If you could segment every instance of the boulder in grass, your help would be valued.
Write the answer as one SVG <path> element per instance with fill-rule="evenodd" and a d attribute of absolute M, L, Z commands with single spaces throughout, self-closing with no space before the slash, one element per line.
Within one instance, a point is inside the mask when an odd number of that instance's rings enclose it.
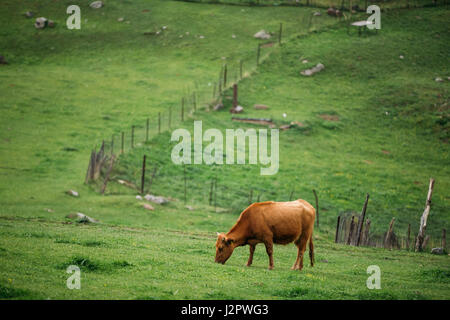
<path fill-rule="evenodd" d="M 321 16 L 321 12 L 317 12 L 319 11 L 313 13 L 315 14 L 312 15 L 317 16 Z"/>
<path fill-rule="evenodd" d="M 442 248 L 433 248 L 431 251 L 432 254 L 436 254 L 440 255 L 444 254 L 444 249 Z"/>
<path fill-rule="evenodd" d="M 254 34 L 254 38 L 261 39 L 270 39 L 271 37 L 270 33 L 268 33 L 264 30 L 260 30 L 260 31 Z"/>
<path fill-rule="evenodd" d="M 170 201 L 165 198 L 160 196 L 156 196 L 149 194 L 148 194 L 144 196 L 145 200 L 159 204 L 165 204 L 169 202 Z"/>
<path fill-rule="evenodd" d="M 99 223 L 99 221 L 88 216 L 82 213 L 78 212 L 76 213 L 72 213 L 66 216 L 66 218 L 73 219 L 77 219 L 77 222 L 82 223 Z"/>
<path fill-rule="evenodd" d="M 137 200 L 143 200 L 142 196 L 138 195 L 136 197 Z"/>
<path fill-rule="evenodd" d="M 48 20 L 47 26 L 51 28 L 54 28 L 55 26 L 55 22 L 52 20 Z"/>
<path fill-rule="evenodd" d="M 231 109 L 230 112 L 234 114 L 243 112 L 244 108 L 241 106 L 240 105 L 236 106 L 237 107 Z"/>
<path fill-rule="evenodd" d="M 35 28 L 40 29 L 42 29 L 46 27 L 48 23 L 48 20 L 44 17 L 40 17 L 36 19 L 35 24 L 34 23 Z"/>
<path fill-rule="evenodd" d="M 90 6 L 90 7 L 94 9 L 98 9 L 103 7 L 103 2 L 101 1 L 95 1 L 91 3 Z"/>
<path fill-rule="evenodd" d="M 319 63 L 314 67 L 313 68 L 302 71 L 301 74 L 305 76 L 310 76 L 318 72 L 319 72 L 325 68 L 323 64 Z"/>
<path fill-rule="evenodd" d="M 26 11 L 24 15 L 26 16 L 24 17 L 31 18 L 34 16 L 34 13 L 30 11 Z"/>
<path fill-rule="evenodd" d="M 77 191 L 73 190 L 68 190 L 66 193 L 69 195 L 76 197 L 79 197 L 79 193 Z"/>

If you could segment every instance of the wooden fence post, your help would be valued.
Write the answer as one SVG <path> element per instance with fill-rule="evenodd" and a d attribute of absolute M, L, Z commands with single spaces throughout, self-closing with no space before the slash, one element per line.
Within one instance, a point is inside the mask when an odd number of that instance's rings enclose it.
<path fill-rule="evenodd" d="M 158 132 L 160 135 L 161 131 L 161 115 L 159 111 L 158 113 Z"/>
<path fill-rule="evenodd" d="M 131 148 L 134 148 L 134 131 L 135 127 L 136 126 L 132 125 L 131 136 Z"/>
<path fill-rule="evenodd" d="M 445 252 L 446 250 L 446 229 L 442 229 L 442 235 L 441 246 Z"/>
<path fill-rule="evenodd" d="M 124 151 L 124 132 L 122 132 L 121 135 L 121 152 L 123 155 Z"/>
<path fill-rule="evenodd" d="M 143 158 L 142 168 L 141 179 L 141 194 L 144 194 L 145 179 L 146 163 L 146 155 L 144 155 Z"/>
<path fill-rule="evenodd" d="M 238 86 L 237 84 L 233 84 L 233 107 L 231 108 L 235 109 L 237 107 L 238 103 Z"/>
<path fill-rule="evenodd" d="M 367 246 L 369 242 L 369 238 L 370 226 L 371 222 L 370 219 L 367 219 L 366 222 L 363 236 L 363 240 L 362 244 Z"/>
<path fill-rule="evenodd" d="M 113 156 L 114 152 L 114 135 L 112 135 L 111 144 L 111 158 Z"/>
<path fill-rule="evenodd" d="M 259 42 L 257 49 L 257 67 L 259 64 L 260 54 L 261 46 Z"/>
<path fill-rule="evenodd" d="M 292 201 L 293 193 L 294 195 L 294 190 L 292 190 L 289 197 L 289 201 Z"/>
<path fill-rule="evenodd" d="M 209 203 L 210 207 L 212 205 L 213 195 L 214 180 L 211 180 L 211 184 L 209 196 Z"/>
<path fill-rule="evenodd" d="M 183 96 L 181 103 L 181 120 L 183 123 L 184 119 L 184 98 Z"/>
<path fill-rule="evenodd" d="M 354 218 L 356 217 L 352 216 L 351 222 L 350 224 L 350 228 L 347 240 L 347 245 L 350 245 L 352 240 L 354 229 Z"/>
<path fill-rule="evenodd" d="M 216 87 L 217 85 L 214 81 L 213 88 L 213 95 L 212 96 L 213 100 L 215 100 L 216 94 Z"/>
<path fill-rule="evenodd" d="M 254 189 L 250 189 L 249 198 L 248 202 L 250 206 L 251 203 L 252 205 L 253 190 Z"/>
<path fill-rule="evenodd" d="M 415 246 L 415 251 L 417 252 L 422 250 L 422 247 L 425 235 L 425 232 L 427 224 L 427 219 L 429 215 L 431 207 L 431 201 L 434 184 L 435 180 L 432 178 L 430 178 L 429 188 L 427 196 L 425 209 L 423 213 L 420 221 L 420 225 L 419 232 L 417 236 L 417 240 Z"/>
<path fill-rule="evenodd" d="M 227 83 L 227 64 L 224 65 L 223 81 L 223 88 L 226 89 Z"/>
<path fill-rule="evenodd" d="M 357 240 L 356 245 L 359 246 L 360 244 L 362 229 L 363 229 L 363 225 L 367 208 L 369 198 L 369 194 L 367 192 L 365 202 L 363 206 L 362 212 L 360 218 L 358 222 L 357 236 Z"/>
<path fill-rule="evenodd" d="M 316 192 L 314 188 L 312 191 L 313 191 L 315 199 L 316 209 L 316 216 L 317 226 L 319 229 L 319 208 L 318 197 Z"/>
<path fill-rule="evenodd" d="M 392 249 L 392 238 L 393 228 L 395 220 L 395 218 L 392 218 L 391 223 L 390 221 L 388 232 L 387 230 L 386 236 L 384 240 L 384 245 L 385 249 L 387 247 L 390 249 Z"/>
<path fill-rule="evenodd" d="M 170 105 L 169 110 L 169 115 L 168 124 L 168 128 L 171 129 L 171 119 L 172 109 Z"/>
<path fill-rule="evenodd" d="M 336 231 L 335 236 L 335 243 L 338 243 L 339 237 L 339 232 L 340 220 L 341 216 L 338 216 L 337 221 Z"/>
<path fill-rule="evenodd" d="M 409 250 L 410 246 L 410 242 L 411 228 L 411 224 L 408 224 L 408 228 L 406 242 L 406 249 Z"/>

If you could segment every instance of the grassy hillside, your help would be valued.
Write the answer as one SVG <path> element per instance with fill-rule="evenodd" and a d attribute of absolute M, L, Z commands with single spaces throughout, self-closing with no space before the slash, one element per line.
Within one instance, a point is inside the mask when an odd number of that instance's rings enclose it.
<path fill-rule="evenodd" d="M 1 117 L 0 122 L 0 298 L 64 299 L 91 298 L 158 299 L 442 299 L 450 298 L 448 257 L 371 248 L 358 248 L 332 244 L 334 221 L 342 211 L 360 211 L 366 191 L 371 194 L 368 212 L 374 232 L 383 232 L 394 215 L 397 219 L 395 230 L 402 235 L 410 222 L 416 235 L 430 175 L 437 179 L 427 233 L 437 239 L 443 226 L 448 229 L 449 215 L 448 79 L 448 10 L 440 8 L 388 12 L 383 18 L 383 29 L 375 36 L 347 35 L 345 26 L 323 14 L 310 28 L 323 31 L 305 35 L 313 8 L 274 8 L 213 5 L 166 1 L 108 1 L 100 11 L 88 8 L 89 1 L 82 2 L 82 30 L 66 30 L 65 25 L 67 1 L 8 1 L 0 3 L 0 52 L 10 64 L 0 66 Z M 224 62 L 234 67 L 229 79 L 236 79 L 237 60 L 244 59 L 246 71 L 253 70 L 239 85 L 239 103 L 246 108 L 243 116 L 273 118 L 277 125 L 300 120 L 305 126 L 280 133 L 280 171 L 276 176 L 261 177 L 256 166 L 188 166 L 188 202 L 195 210 L 187 210 L 183 202 L 183 168 L 170 164 L 169 130 L 155 137 L 155 120 L 159 111 L 166 115 L 169 107 L 179 108 L 181 97 L 198 88 L 205 102 Z M 244 268 L 249 249 L 240 247 L 225 266 L 213 263 L 215 232 L 228 230 L 247 203 L 249 189 L 254 189 L 254 200 L 287 200 L 291 192 L 313 203 L 312 188 L 318 190 L 321 207 L 321 228 L 315 232 L 317 265 L 300 273 L 289 270 L 295 259 L 296 250 L 292 245 L 275 247 L 275 271 L 268 271 L 265 250 L 257 246 L 253 268 Z M 97 194 L 95 186 L 83 185 L 90 150 L 105 140 L 138 124 L 137 142 L 141 142 L 146 117 L 152 118 L 152 140 L 121 156 L 112 177 L 138 182 L 142 154 L 149 155 L 148 168 L 159 167 L 151 192 L 176 199 L 166 206 L 155 205 L 155 211 L 145 211 L 133 190 L 111 182 L 104 197 Z M 205 126 L 223 129 L 243 126 L 231 121 L 228 111 L 231 101 L 225 97 L 225 111 L 211 112 L 200 110 L 188 116 L 184 124 L 173 123 L 191 129 L 193 119 L 203 120 Z M 275 33 L 283 21 L 284 44 L 263 49 L 264 63 L 254 70 L 256 44 L 253 34 L 262 28 Z M 29 10 L 58 22 L 56 28 L 37 31 L 22 14 Z M 82 266 L 82 290 L 66 289 L 66 267 L 73 264 Z M 378 264 L 382 271 L 382 291 L 366 289 L 366 267 Z M 79 224 L 64 217 L 72 212 L 82 212 L 99 220 L 101 224 Z M 217 213 L 207 202 L 212 177 L 218 177 Z M 326 70 L 308 79 L 300 75 L 299 71 L 321 62 Z M 263 112 L 251 109 L 255 102 L 271 106 Z M 79 199 L 64 194 L 69 188 L 80 192 Z M 168 26 L 160 35 L 144 35 L 161 29 Z"/>

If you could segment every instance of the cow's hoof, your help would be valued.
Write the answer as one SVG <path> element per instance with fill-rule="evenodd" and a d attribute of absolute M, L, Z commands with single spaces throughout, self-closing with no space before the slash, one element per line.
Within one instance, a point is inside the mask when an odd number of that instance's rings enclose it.
<path fill-rule="evenodd" d="M 300 268 L 298 266 L 295 266 L 291 267 L 291 270 L 297 270 Z"/>
<path fill-rule="evenodd" d="M 268 269 L 269 270 L 273 270 L 274 267 L 273 266 L 269 266 Z"/>
<path fill-rule="evenodd" d="M 247 267 L 251 267 L 251 264 L 246 263 L 248 264 L 244 265 Z"/>

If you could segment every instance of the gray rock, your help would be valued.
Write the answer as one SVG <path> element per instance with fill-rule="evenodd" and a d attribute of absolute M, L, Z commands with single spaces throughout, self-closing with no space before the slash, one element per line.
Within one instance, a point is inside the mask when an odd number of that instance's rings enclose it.
<path fill-rule="evenodd" d="M 305 76 L 310 76 L 318 72 L 319 72 L 325 68 L 326 67 L 322 64 L 320 63 L 313 67 L 313 68 L 302 71 L 301 74 Z"/>
<path fill-rule="evenodd" d="M 148 201 L 153 202 L 159 204 L 165 204 L 169 202 L 168 200 L 163 197 L 159 196 L 155 196 L 150 194 L 148 194 L 143 197 Z"/>
<path fill-rule="evenodd" d="M 260 30 L 260 31 L 254 34 L 254 38 L 263 39 L 270 39 L 271 37 L 271 35 L 264 30 Z"/>
<path fill-rule="evenodd" d="M 92 8 L 97 9 L 103 7 L 103 2 L 101 1 L 95 1 L 91 3 L 90 6 Z"/>
<path fill-rule="evenodd" d="M 122 22 L 125 20 L 123 19 L 125 18 L 121 17 L 117 19 L 118 22 Z"/>
<path fill-rule="evenodd" d="M 26 12 L 24 15 L 26 16 L 24 17 L 31 18 L 34 16 L 34 13 L 30 11 Z"/>
<path fill-rule="evenodd" d="M 319 11 L 313 13 L 315 14 L 312 15 L 317 16 L 321 16 L 321 12 L 317 12 Z"/>
<path fill-rule="evenodd" d="M 75 197 L 79 197 L 79 193 L 76 191 L 72 190 L 68 190 L 67 193 L 68 194 Z"/>
<path fill-rule="evenodd" d="M 34 23 L 35 28 L 40 29 L 42 29 L 46 27 L 48 22 L 48 20 L 44 17 L 40 17 L 36 19 L 35 24 Z"/>
<path fill-rule="evenodd" d="M 435 80 L 437 82 L 443 82 L 443 79 L 440 77 L 436 77 Z"/>
<path fill-rule="evenodd" d="M 431 252 L 432 254 L 436 254 L 440 255 L 444 254 L 444 249 L 442 248 L 432 248 Z"/>
<path fill-rule="evenodd" d="M 77 219 L 77 222 L 82 223 L 99 223 L 99 221 L 88 216 L 82 213 L 78 212 L 74 214 L 73 213 L 66 216 L 66 218 L 73 219 Z"/>

